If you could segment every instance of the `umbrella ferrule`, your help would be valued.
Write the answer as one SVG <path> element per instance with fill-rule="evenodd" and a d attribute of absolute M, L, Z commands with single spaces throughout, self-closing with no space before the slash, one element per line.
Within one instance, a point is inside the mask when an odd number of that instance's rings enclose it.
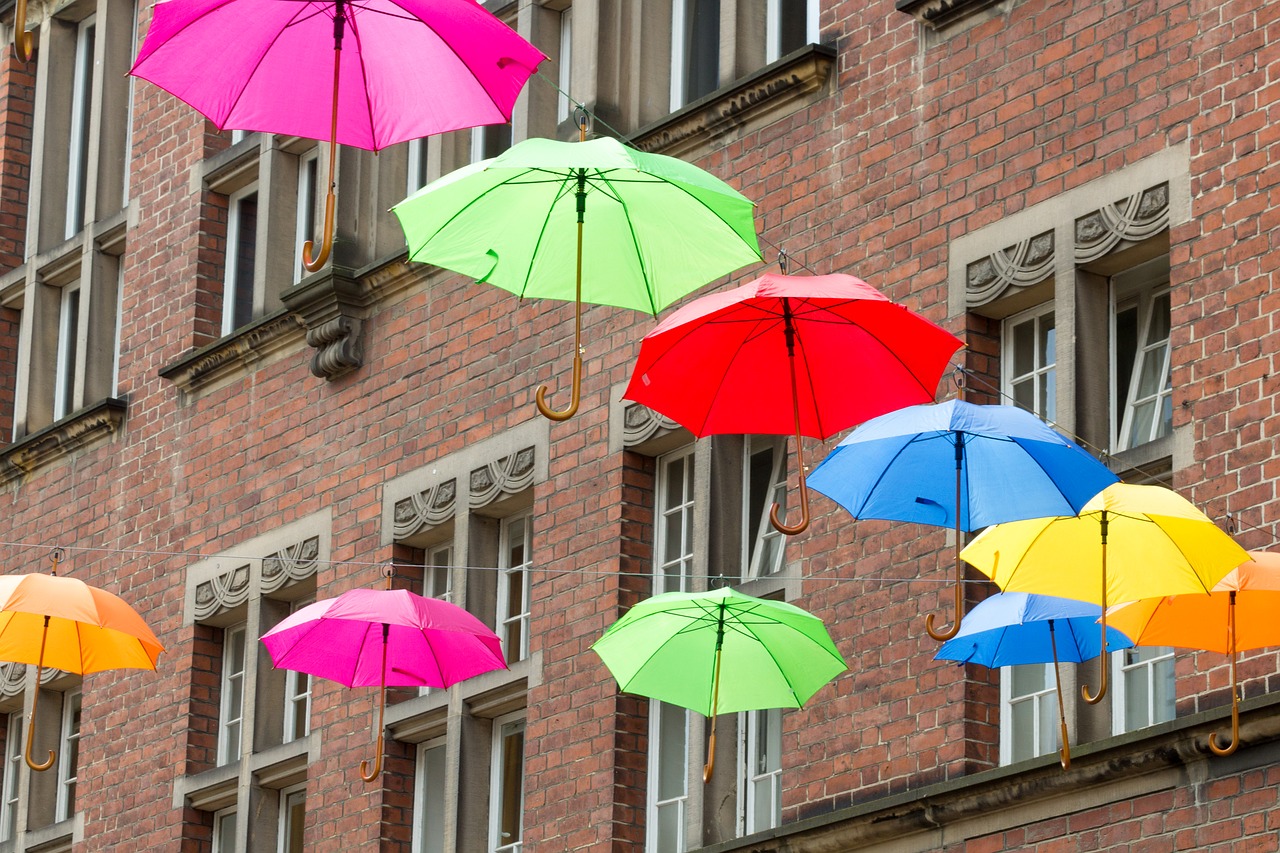
<path fill-rule="evenodd" d="M 340 50 L 345 31 L 345 15 L 344 0 L 336 0 L 335 4 L 334 23 L 334 34 L 335 50 Z"/>
<path fill-rule="evenodd" d="M 586 171 L 584 167 L 577 170 L 577 181 L 578 187 L 576 193 L 576 204 L 577 220 L 579 224 L 584 223 L 586 202 Z"/>
<path fill-rule="evenodd" d="M 1108 527 L 1109 523 L 1107 510 L 1101 510 L 1100 519 L 1100 542 L 1104 547 L 1107 543 Z"/>
<path fill-rule="evenodd" d="M 784 337 L 787 350 L 789 356 L 794 356 L 795 331 L 793 315 L 791 311 L 788 297 L 782 298 L 782 304 L 784 324 Z"/>
<path fill-rule="evenodd" d="M 956 441 L 954 451 L 955 464 L 958 471 L 963 468 L 964 456 L 964 445 L 965 441 L 963 432 L 957 430 L 956 435 Z"/>

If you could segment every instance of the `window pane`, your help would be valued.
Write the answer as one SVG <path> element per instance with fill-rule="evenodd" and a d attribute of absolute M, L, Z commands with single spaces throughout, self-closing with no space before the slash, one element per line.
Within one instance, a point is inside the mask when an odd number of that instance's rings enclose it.
<path fill-rule="evenodd" d="M 285 809 L 285 828 L 282 849 L 283 853 L 304 853 L 303 839 L 305 822 L 305 793 L 301 791 L 294 791 L 286 796 Z"/>
<path fill-rule="evenodd" d="M 1115 343 L 1116 365 L 1115 363 L 1116 397 L 1114 409 L 1117 418 L 1121 416 L 1127 403 L 1130 383 L 1137 352 L 1138 340 L 1138 314 L 1136 305 L 1117 308 L 1115 322 L 1116 336 Z"/>
<path fill-rule="evenodd" d="M 423 750 L 420 758 L 424 762 L 420 779 L 421 789 L 418 793 L 418 802 L 420 810 L 420 831 L 421 853 L 444 853 L 444 833 L 445 811 L 444 800 L 445 768 L 445 747 L 440 745 Z"/>
<path fill-rule="evenodd" d="M 779 31 L 780 43 L 780 55 L 785 55 L 804 46 L 808 43 L 807 24 L 808 0 L 780 0 L 779 4 L 780 10 Z"/>
<path fill-rule="evenodd" d="M 1029 374 L 1036 368 L 1037 364 L 1035 356 L 1036 352 L 1035 327 L 1034 319 L 1017 324 L 1012 327 L 1012 334 L 1013 374 L 1020 377 Z"/>
<path fill-rule="evenodd" d="M 1125 671 L 1125 727 L 1127 732 L 1146 727 L 1149 723 L 1150 715 L 1150 694 L 1148 688 L 1148 668 L 1144 665 Z"/>
<path fill-rule="evenodd" d="M 715 90 L 718 85 L 719 67 L 720 17 L 720 0 L 685 0 L 686 8 L 685 33 L 685 104 L 693 101 Z"/>
<path fill-rule="evenodd" d="M 1038 664 L 1031 664 L 1008 667 L 1012 680 L 1011 692 L 1014 697 L 1026 696 L 1046 689 L 1046 666 Z"/>
<path fill-rule="evenodd" d="M 1035 757 L 1035 704 L 1033 700 L 1024 700 L 1010 704 L 1010 711 L 1012 730 L 1012 751 L 1011 760 L 1015 762 Z"/>
<path fill-rule="evenodd" d="M 658 799 L 663 801 L 684 796 L 686 792 L 686 761 L 687 749 L 686 710 L 668 703 L 656 703 L 660 709 L 659 742 Z"/>
<path fill-rule="evenodd" d="M 1167 341 L 1170 334 L 1171 316 L 1171 295 L 1167 291 L 1153 298 L 1152 314 L 1149 326 L 1148 345 L 1153 344 L 1159 341 Z"/>
<path fill-rule="evenodd" d="M 232 238 L 234 242 L 228 251 L 235 251 L 234 276 L 231 282 L 231 297 L 232 303 L 230 331 L 248 324 L 253 318 L 253 294 L 255 269 L 258 205 L 258 197 L 255 191 L 235 201 L 236 224 Z"/>
<path fill-rule="evenodd" d="M 498 815 L 499 846 L 517 845 L 522 839 L 524 722 L 508 723 L 502 727 L 501 744 Z"/>
<path fill-rule="evenodd" d="M 1058 748 L 1059 730 L 1057 697 L 1056 691 L 1042 694 L 1037 698 L 1039 717 L 1038 721 L 1039 731 L 1038 754 L 1046 754 L 1054 751 Z"/>
<path fill-rule="evenodd" d="M 682 811 L 678 802 L 657 806 L 657 842 L 654 849 L 661 851 L 678 851 L 682 849 L 680 842 L 681 818 Z"/>

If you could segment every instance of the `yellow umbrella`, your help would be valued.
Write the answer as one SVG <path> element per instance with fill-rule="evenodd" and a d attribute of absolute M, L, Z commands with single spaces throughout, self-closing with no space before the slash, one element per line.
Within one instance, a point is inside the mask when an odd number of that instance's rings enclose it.
<path fill-rule="evenodd" d="M 1108 605 L 1141 599 L 1188 593 L 1208 593 L 1225 574 L 1248 560 L 1248 554 L 1188 501 L 1165 487 L 1116 484 L 1110 485 L 1088 502 L 1077 516 L 1042 518 L 993 525 L 972 541 L 961 553 L 962 558 L 992 579 L 1002 590 L 1028 592 L 1098 603 L 1104 610 L 1101 626 L 1105 642 Z M 1106 656 L 1100 657 L 1101 687 L 1095 696 L 1082 684 L 1082 697 L 1090 704 L 1098 703 L 1106 693 Z"/>
<path fill-rule="evenodd" d="M 1108 615 L 1112 626 L 1127 635 L 1138 645 L 1174 646 L 1207 650 L 1229 655 L 1232 702 L 1232 740 L 1227 747 L 1218 746 L 1217 732 L 1210 739 L 1210 747 L 1217 755 L 1229 755 L 1235 751 L 1239 743 L 1238 701 L 1236 655 L 1237 651 L 1280 645 L 1280 570 L 1280 554 L 1265 552 L 1248 552 L 1252 559 L 1227 574 L 1208 595 L 1179 595 L 1145 599 L 1114 606 Z"/>

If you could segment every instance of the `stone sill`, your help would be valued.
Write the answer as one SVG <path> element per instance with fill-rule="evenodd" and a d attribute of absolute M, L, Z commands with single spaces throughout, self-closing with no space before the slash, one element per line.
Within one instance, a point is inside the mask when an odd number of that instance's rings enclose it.
<path fill-rule="evenodd" d="M 1280 693 L 1251 698 L 1240 704 L 1240 750 L 1230 760 L 1212 756 L 1207 742 L 1213 731 L 1223 732 L 1230 719 L 1230 706 L 1218 707 L 1137 731 L 1073 747 L 1070 770 L 1061 770 L 1056 753 L 891 795 L 788 824 L 743 838 L 698 849 L 699 853 L 759 853 L 851 850 L 924 832 L 937 833 L 942 827 L 1055 798 L 1063 801 L 1066 809 L 1083 793 L 1113 783 L 1180 768 L 1202 761 L 1236 769 L 1248 762 L 1249 750 L 1257 750 L 1257 764 L 1272 762 L 1273 751 L 1258 748 L 1280 740 Z"/>
<path fill-rule="evenodd" d="M 754 130 L 803 107 L 822 93 L 831 77 L 836 55 L 835 48 L 828 45 L 810 44 L 723 88 L 685 106 L 656 123 L 636 131 L 626 140 L 638 149 L 678 157 L 706 145 L 712 140 L 741 129 Z"/>
<path fill-rule="evenodd" d="M 179 386 L 180 402 L 185 405 L 225 386 L 263 364 L 275 361 L 282 352 L 296 350 L 303 336 L 301 320 L 285 310 L 280 310 L 188 354 L 161 369 L 159 375 Z"/>
<path fill-rule="evenodd" d="M 0 453 L 0 485 L 6 485 L 52 466 L 75 452 L 97 446 L 110 440 L 120 429 L 124 420 L 126 405 L 122 399 L 109 398 L 78 411 L 5 447 Z"/>

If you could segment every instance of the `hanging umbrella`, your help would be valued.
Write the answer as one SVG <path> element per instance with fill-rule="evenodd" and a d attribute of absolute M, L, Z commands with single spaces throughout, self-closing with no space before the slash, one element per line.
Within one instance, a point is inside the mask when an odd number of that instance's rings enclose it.
<path fill-rule="evenodd" d="M 311 241 L 303 247 L 306 269 L 316 272 L 328 259 L 333 237 L 335 145 L 339 143 L 377 151 L 389 145 L 442 132 L 509 121 L 514 101 L 544 55 L 473 0 L 311 0 L 302 3 L 273 0 L 164 0 L 155 4 L 154 16 L 131 73 L 157 85 L 199 110 L 220 128 L 262 131 L 329 141 L 329 170 L 323 241 L 319 255 L 313 255 Z M 331 111 L 317 110 L 310 89 L 332 77 Z"/>
<path fill-rule="evenodd" d="M 1207 596 L 1195 594 L 1148 598 L 1111 607 L 1107 615 L 1112 625 L 1134 638 L 1136 645 L 1174 646 L 1218 652 L 1229 656 L 1232 703 L 1231 740 L 1227 746 L 1220 746 L 1216 732 L 1210 737 L 1209 746 L 1217 754 L 1223 756 L 1233 753 L 1239 745 L 1239 693 L 1237 685 L 1236 658 L 1238 651 L 1280 645 L 1280 554 L 1268 552 L 1248 552 L 1250 560 L 1232 570 L 1215 585 Z"/>
<path fill-rule="evenodd" d="M 1112 604 L 1159 596 L 1208 592 L 1227 572 L 1249 559 L 1245 551 L 1186 499 L 1164 487 L 1117 483 L 1103 489 L 1075 516 L 1032 519 L 993 525 L 977 537 L 960 553 L 962 558 L 992 579 L 1002 590 L 1032 592 L 1093 602 L 1103 607 L 1102 631 L 1105 636 L 1107 624 L 1106 608 Z M 1107 666 L 1104 659 L 1100 667 L 1100 688 L 1095 696 L 1082 684 L 1081 694 L 1087 703 L 1096 704 L 1106 693 Z"/>
<path fill-rule="evenodd" d="M 821 620 L 798 607 L 782 602 L 751 597 L 727 588 L 703 592 L 673 592 L 656 595 L 635 605 L 592 646 L 617 680 L 621 690 L 689 708 L 713 720 L 704 780 L 709 780 L 714 765 L 715 717 L 721 713 L 778 708 L 798 708 L 823 686 L 847 668 Z"/>
<path fill-rule="evenodd" d="M 954 599 L 956 614 L 949 631 L 935 630 L 933 613 L 926 618 L 926 630 L 934 639 L 943 640 L 956 636 L 963 614 L 961 532 L 972 532 L 999 522 L 1077 513 L 1091 497 L 1118 479 L 1103 464 L 1027 411 L 1012 406 L 974 405 L 960 400 L 913 406 L 869 420 L 850 433 L 817 467 L 808 479 L 812 488 L 836 501 L 855 517 L 954 527 L 956 542 Z"/>
<path fill-rule="evenodd" d="M 1026 593 L 1004 592 L 989 596 L 965 616 L 958 632 L 938 649 L 934 659 L 980 664 L 992 668 L 1030 664 L 1053 663 L 1060 727 L 1060 761 L 1064 770 L 1070 766 L 1070 749 L 1059 675 L 1059 661 L 1080 663 L 1101 655 L 1103 650 L 1096 627 L 1103 610 L 1098 605 L 1069 599 Z M 1107 629 L 1106 642 L 1109 650 L 1129 648 L 1134 643 L 1113 625 Z"/>
<path fill-rule="evenodd" d="M 51 749 L 45 762 L 39 764 L 32 759 L 32 746 L 39 695 L 40 672 L 45 666 L 83 675 L 113 669 L 153 669 L 163 647 L 139 615 L 118 596 L 69 577 L 56 576 L 59 556 L 55 553 L 52 574 L 0 575 L 0 660 L 35 665 L 37 686 L 28 723 L 24 760 L 34 771 L 48 770 L 56 758 Z"/>
<path fill-rule="evenodd" d="M 575 347 L 571 404 L 564 410 L 550 410 L 545 401 L 547 386 L 537 389 L 537 407 L 545 417 L 565 421 L 578 410 L 582 354 L 581 308 L 583 302 L 640 310 L 655 315 L 671 302 L 710 281 L 760 259 L 751 202 L 717 177 L 675 158 L 638 151 L 608 137 L 572 143 L 532 137 L 489 160 L 464 167 L 432 183 L 393 207 L 406 233 L 410 260 L 432 263 L 523 296 L 575 301 Z"/>
<path fill-rule="evenodd" d="M 824 439 L 838 431 L 904 406 L 932 401 L 944 368 L 961 342 L 945 330 L 889 300 L 865 282 L 850 275 L 792 276 L 768 274 L 736 289 L 705 295 L 675 312 L 644 337 L 634 372 L 624 396 L 672 418 L 698 436 L 729 433 L 795 435 L 799 470 L 801 521 L 791 528 L 780 522 L 776 503 L 770 518 L 781 533 L 796 534 L 808 527 L 809 513 L 801 435 Z M 791 401 L 790 408 L 776 403 L 780 398 Z"/>
<path fill-rule="evenodd" d="M 498 636 L 469 612 L 448 602 L 389 588 L 385 590 L 357 589 L 305 606 L 272 628 L 261 639 L 277 668 L 300 671 L 349 686 L 379 686 L 377 752 L 371 772 L 363 760 L 359 772 L 367 783 L 377 778 L 381 770 L 386 686 L 418 686 L 445 687 L 488 671 L 507 668 Z"/>

